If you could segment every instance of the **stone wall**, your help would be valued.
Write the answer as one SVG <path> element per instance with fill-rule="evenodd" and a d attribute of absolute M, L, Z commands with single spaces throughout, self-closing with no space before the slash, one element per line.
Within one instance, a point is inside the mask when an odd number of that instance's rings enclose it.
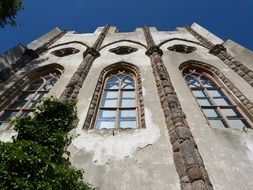
<path fill-rule="evenodd" d="M 252 66 L 243 62 L 246 58 L 239 59 L 240 55 L 235 44 L 229 49 L 230 45 L 220 45 L 223 41 L 198 25 L 194 24 L 191 28 L 179 28 L 175 31 L 158 31 L 154 28 L 138 28 L 133 32 L 118 33 L 116 27 L 99 27 L 94 33 L 80 34 L 69 32 L 53 32 L 54 38 L 50 41 L 39 39 L 32 44 L 37 47 L 39 57 L 26 62 L 15 71 L 8 81 L 0 85 L 0 97 L 3 109 L 11 100 L 29 81 L 29 72 L 46 66 L 59 65 L 64 72 L 48 95 L 53 95 L 62 99 L 78 99 L 77 105 L 79 124 L 71 133 L 73 140 L 68 148 L 71 154 L 71 162 L 73 166 L 85 170 L 85 180 L 97 187 L 104 190 L 156 189 L 163 190 L 214 189 L 247 190 L 253 187 L 251 177 L 253 169 L 253 133 L 251 129 L 217 129 L 211 128 L 182 76 L 181 69 L 195 66 L 212 73 L 221 81 L 246 114 L 249 120 L 252 120 L 253 108 L 253 93 L 251 72 Z M 126 67 L 130 65 L 138 74 L 137 80 L 138 84 L 141 115 L 140 127 L 135 129 L 99 131 L 93 128 L 89 119 L 96 116 L 95 107 L 98 106 L 99 98 L 98 94 L 101 89 L 103 72 L 110 68 L 118 65 Z M 72 54 L 58 58 L 53 52 L 64 48 L 70 48 L 79 50 Z M 0 133 L 0 139 L 4 141 L 10 140 L 15 131 L 2 129 Z M 242 55 L 252 57 L 251 53 L 244 51 Z"/>

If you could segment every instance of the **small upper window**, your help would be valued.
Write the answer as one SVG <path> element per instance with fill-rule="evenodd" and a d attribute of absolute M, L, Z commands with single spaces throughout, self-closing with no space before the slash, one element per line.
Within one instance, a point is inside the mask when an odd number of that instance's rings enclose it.
<path fill-rule="evenodd" d="M 118 72 L 118 73 L 108 76 L 104 85 L 102 96 L 100 102 L 99 108 L 96 121 L 96 129 L 119 129 L 132 128 L 136 128 L 138 124 L 137 123 L 138 108 L 136 98 L 135 77 L 132 75 L 123 71 Z"/>
<path fill-rule="evenodd" d="M 46 95 L 58 79 L 60 75 L 59 74 L 55 72 L 56 73 L 51 73 L 45 76 L 39 78 L 22 90 L 22 92 L 5 108 L 0 112 L 0 127 L 4 126 L 8 126 L 9 124 L 8 125 L 9 120 L 17 117 L 26 116 L 33 112 L 35 110 L 35 106 L 40 99 Z"/>
<path fill-rule="evenodd" d="M 180 44 L 176 44 L 176 45 L 169 47 L 168 46 L 168 50 L 173 51 L 180 53 L 188 54 L 193 52 L 197 50 L 197 48 L 195 47 L 184 45 Z"/>
<path fill-rule="evenodd" d="M 109 52 L 114 53 L 118 55 L 124 55 L 132 53 L 137 51 L 139 49 L 128 46 L 120 46 L 109 50 Z"/>
<path fill-rule="evenodd" d="M 211 126 L 217 128 L 245 128 L 245 127 L 249 128 L 250 126 L 240 110 L 233 100 L 225 91 L 223 88 L 214 82 L 213 78 L 206 73 L 199 73 L 194 70 L 191 70 L 184 74 L 185 78 L 188 85 L 196 99 L 203 112 L 205 116 L 208 120 Z"/>
<path fill-rule="evenodd" d="M 80 50 L 73 48 L 64 48 L 62 49 L 56 50 L 52 52 L 52 54 L 58 57 L 62 57 L 67 56 L 72 54 L 76 54 L 76 53 L 80 52 Z"/>

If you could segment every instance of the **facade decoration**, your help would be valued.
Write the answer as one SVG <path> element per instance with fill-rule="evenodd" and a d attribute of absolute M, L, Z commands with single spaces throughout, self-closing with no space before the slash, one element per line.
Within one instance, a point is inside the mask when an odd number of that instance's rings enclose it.
<path fill-rule="evenodd" d="M 184 75 L 186 70 L 187 71 L 190 69 L 196 68 L 208 73 L 212 76 L 214 75 L 216 79 L 218 79 L 222 81 L 222 85 L 223 83 L 229 91 L 238 99 L 241 101 L 239 102 L 243 107 L 243 109 L 246 109 L 249 114 L 253 116 L 253 105 L 252 101 L 245 97 L 241 91 L 225 76 L 220 70 L 213 66 L 199 61 L 194 60 L 190 60 L 186 62 L 185 62 L 180 65 L 179 69 L 183 71 L 182 72 Z"/>
<path fill-rule="evenodd" d="M 130 114 L 133 113 L 133 117 L 128 119 L 123 117 L 122 120 L 129 120 L 135 122 L 135 124 L 125 128 L 136 128 L 138 127 L 145 128 L 145 124 L 144 105 L 143 98 L 142 85 L 140 73 L 138 68 L 132 64 L 124 62 L 119 62 L 121 63 L 116 63 L 104 69 L 100 75 L 95 91 L 93 95 L 92 99 L 86 119 L 84 125 L 84 129 L 90 129 L 95 128 L 96 118 L 96 113 L 99 115 L 98 111 L 100 106 L 102 109 L 99 111 L 106 110 L 115 110 L 115 114 L 111 119 L 103 119 L 106 121 L 110 120 L 114 125 L 113 129 L 116 128 L 121 128 L 118 124 L 116 127 L 116 117 L 120 118 L 120 110 L 130 111 Z M 119 85 L 125 82 L 121 80 L 121 77 L 125 78 L 125 77 L 121 76 L 120 74 L 120 78 L 114 82 L 107 81 L 108 75 L 112 76 L 111 74 L 116 72 L 116 76 L 121 72 L 125 73 L 129 73 L 131 78 L 128 85 L 126 84 L 124 90 L 124 84 L 121 88 Z M 112 92 L 112 97 L 110 94 L 103 92 L 103 88 L 108 92 Z M 106 86 L 114 84 L 110 90 Z M 105 102 L 106 98 L 108 101 L 112 100 L 111 104 L 110 102 Z M 118 94 L 115 97 L 114 94 Z M 112 80 L 115 78 L 113 76 Z M 114 113 L 110 112 L 112 115 Z M 96 128 L 101 128 L 100 126 Z M 102 84 L 106 82 L 106 84 Z"/>
<path fill-rule="evenodd" d="M 114 53 L 118 55 L 124 55 L 132 53 L 137 51 L 138 49 L 128 46 L 118 46 L 118 47 L 111 49 L 109 49 L 109 52 Z"/>
<path fill-rule="evenodd" d="M 67 56 L 69 55 L 78 53 L 80 50 L 73 48 L 65 48 L 57 50 L 56 50 L 52 52 L 51 53 L 56 56 L 58 57 L 62 57 Z"/>
<path fill-rule="evenodd" d="M 147 42 L 148 46 L 152 49 L 147 55 L 149 55 L 151 63 L 153 69 L 153 73 L 155 78 L 158 92 L 165 119 L 173 150 L 173 155 L 176 167 L 180 180 L 181 189 L 212 189 L 212 185 L 206 170 L 200 154 L 198 150 L 192 134 L 188 125 L 185 119 L 185 115 L 183 112 L 166 68 L 163 62 L 161 50 L 152 47 L 156 47 L 151 34 L 149 28 L 145 27 L 143 29 Z"/>
<path fill-rule="evenodd" d="M 97 51 L 100 47 L 104 39 L 106 34 L 108 31 L 110 27 L 109 26 L 105 26 L 103 30 L 98 37 L 98 38 L 92 48 L 87 48 L 83 55 L 83 60 L 78 69 L 73 76 L 71 80 L 64 91 L 61 96 L 61 99 L 75 99 L 77 96 L 81 87 L 82 87 L 84 81 L 91 67 L 93 62 L 99 55 L 99 54 Z"/>
<path fill-rule="evenodd" d="M 159 31 L 153 27 L 137 28 L 134 32 L 120 33 L 116 27 L 107 25 L 96 29 L 95 33 L 82 34 L 71 31 L 62 31 L 56 28 L 26 46 L 20 45 L 0 55 L 0 136 L 1 141 L 11 141 L 12 135 L 16 133 L 8 121 L 15 118 L 33 114 L 39 99 L 46 96 L 55 96 L 61 100 L 76 99 L 77 103 L 78 124 L 70 133 L 72 140 L 67 148 L 70 154 L 70 162 L 72 166 L 85 171 L 85 181 L 102 190 L 120 190 L 127 189 L 140 190 L 153 189 L 166 190 L 211 190 L 215 189 L 244 190 L 252 189 L 253 185 L 251 177 L 253 169 L 253 96 L 253 67 L 251 61 L 253 57 L 252 52 L 230 40 L 224 41 L 195 23 L 190 26 L 179 28 L 175 31 Z"/>
<path fill-rule="evenodd" d="M 196 49 L 195 47 L 179 44 L 175 44 L 177 45 L 174 45 L 170 47 L 167 48 L 168 50 L 177 52 L 182 53 L 188 54 L 193 52 L 197 50 Z"/>
<path fill-rule="evenodd" d="M 184 77 L 196 100 L 201 108 L 211 127 L 220 128 L 250 128 L 249 124 L 239 111 L 238 107 L 233 99 L 228 94 L 221 85 L 218 84 L 212 76 L 202 71 L 198 71 L 194 70 L 190 70 L 184 74 Z"/>

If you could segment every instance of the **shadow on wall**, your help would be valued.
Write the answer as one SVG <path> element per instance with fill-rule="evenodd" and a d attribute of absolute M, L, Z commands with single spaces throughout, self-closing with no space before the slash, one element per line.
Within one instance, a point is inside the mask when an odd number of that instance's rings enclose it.
<path fill-rule="evenodd" d="M 16 71 L 17 73 L 18 71 L 19 70 L 12 67 L 8 67 L 4 68 L 4 69 L 0 71 L 0 84 L 8 80 L 11 76 L 15 75 Z M 37 65 L 49 59 L 50 58 L 39 58 L 34 60 L 29 63 L 29 67 L 25 67 L 21 70 L 22 74 L 24 72 L 30 72 L 32 69 L 37 67 Z M 1 88 L 0 90 L 2 90 Z"/>

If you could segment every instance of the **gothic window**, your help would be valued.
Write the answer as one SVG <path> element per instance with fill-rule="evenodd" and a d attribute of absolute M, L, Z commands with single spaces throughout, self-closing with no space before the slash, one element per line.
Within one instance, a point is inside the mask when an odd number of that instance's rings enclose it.
<path fill-rule="evenodd" d="M 25 116 L 31 113 L 35 110 L 35 106 L 38 101 L 47 94 L 52 87 L 58 79 L 60 75 L 58 73 L 54 72 L 42 77 L 38 78 L 30 84 L 25 87 L 21 92 L 13 101 L 9 103 L 9 105 L 4 108 L 0 113 L 0 126 L 4 126 L 8 125 L 8 121 L 11 119 L 22 116 Z"/>
<path fill-rule="evenodd" d="M 119 71 L 118 73 L 108 76 L 105 81 L 98 111 L 97 116 L 96 123 L 95 125 L 96 129 L 117 129 L 134 128 L 138 127 L 138 118 L 137 116 L 138 110 L 136 94 L 136 86 L 135 77 L 131 73 L 127 73 L 123 71 Z"/>
<path fill-rule="evenodd" d="M 245 127 L 249 128 L 250 126 L 246 119 L 244 118 L 243 114 L 233 100 L 219 84 L 215 82 L 215 81 L 211 76 L 206 73 L 202 72 L 196 72 L 195 70 L 191 70 L 186 73 L 184 77 L 188 85 L 202 110 L 210 125 L 211 126 L 217 128 L 245 128 Z"/>

